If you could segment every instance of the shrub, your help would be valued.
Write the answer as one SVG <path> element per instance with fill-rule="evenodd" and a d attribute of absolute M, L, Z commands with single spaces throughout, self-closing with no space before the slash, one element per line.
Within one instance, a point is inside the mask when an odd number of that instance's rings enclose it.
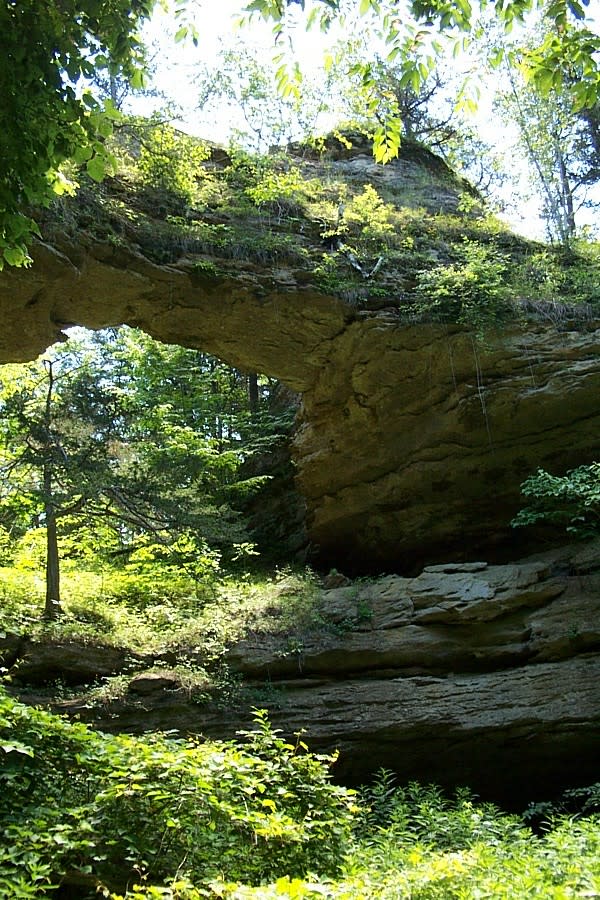
<path fill-rule="evenodd" d="M 285 872 L 295 877 L 307 871 L 336 873 L 350 835 L 354 809 L 351 793 L 330 783 L 328 768 L 333 758 L 310 754 L 303 743 L 288 744 L 273 731 L 264 712 L 256 713 L 256 730 L 245 734 L 246 745 L 224 742 L 200 744 L 192 740 L 174 740 L 158 735 L 142 738 L 123 735 L 110 737 L 17 703 L 0 692 L 0 781 L 2 788 L 0 799 L 0 890 L 10 897 L 42 897 L 62 881 L 119 886 L 146 879 L 160 883 L 186 873 L 202 883 L 215 879 L 240 880 L 254 885 Z"/>
<path fill-rule="evenodd" d="M 437 850 L 462 850 L 483 840 L 498 842 L 504 840 L 519 840 L 526 834 L 520 817 L 503 814 L 493 803 L 476 803 L 473 794 L 467 789 L 459 789 L 451 800 L 437 785 L 422 785 L 414 781 L 403 787 L 396 786 L 391 772 L 382 769 L 374 783 L 362 790 L 363 825 L 374 834 L 386 831 L 386 841 L 393 837 L 405 844 L 422 843 Z"/>
<path fill-rule="evenodd" d="M 301 201 L 305 188 L 305 182 L 298 168 L 291 167 L 285 171 L 278 171 L 272 168 L 264 167 L 262 172 L 257 174 L 256 182 L 245 189 L 245 193 L 256 206 L 271 209 L 280 216 L 289 215 L 293 216 L 302 212 Z"/>
<path fill-rule="evenodd" d="M 368 247 L 372 245 L 379 249 L 386 247 L 394 234 L 394 226 L 390 223 L 390 218 L 394 211 L 393 207 L 385 203 L 374 188 L 370 185 L 365 185 L 364 189 L 361 194 L 356 195 L 347 205 L 343 217 L 344 223 L 352 225 L 360 229 L 360 235 L 366 242 Z"/>
<path fill-rule="evenodd" d="M 26 628 L 33 622 L 39 619 L 43 608 L 45 587 L 43 578 L 31 572 L 24 572 L 17 569 L 0 567 L 0 631 L 5 630 L 11 631 Z"/>
<path fill-rule="evenodd" d="M 533 253 L 521 264 L 516 273 L 517 290 L 527 299 L 532 298 L 536 302 L 543 301 L 561 304 L 588 304 L 593 307 L 600 303 L 600 243 L 578 239 L 570 248 L 544 248 Z"/>
<path fill-rule="evenodd" d="M 528 477 L 521 485 L 522 494 L 530 501 L 529 505 L 522 509 L 512 521 L 512 526 L 522 526 L 534 524 L 541 521 L 565 526 L 567 531 L 582 537 L 596 536 L 600 530 L 600 463 L 595 462 L 569 471 L 564 476 L 557 476 L 540 469 L 535 474 Z"/>
<path fill-rule="evenodd" d="M 509 294 L 505 279 L 506 266 L 503 260 L 493 251 L 477 243 L 465 240 L 460 250 L 460 261 L 452 265 L 440 265 L 418 274 L 415 295 L 414 311 L 424 321 L 461 324 L 478 330 L 491 327 L 512 316 L 512 307 L 509 301 Z"/>
<path fill-rule="evenodd" d="M 158 188 L 169 191 L 191 204 L 196 198 L 198 190 L 198 182 L 206 173 L 201 164 L 208 158 L 208 150 L 198 140 L 184 134 L 165 124 L 156 124 L 147 131 L 141 144 L 138 167 L 143 183 L 153 188 Z"/>

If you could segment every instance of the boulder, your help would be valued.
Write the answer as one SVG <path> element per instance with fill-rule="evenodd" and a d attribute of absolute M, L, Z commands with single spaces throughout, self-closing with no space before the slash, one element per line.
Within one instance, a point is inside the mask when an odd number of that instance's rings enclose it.
<path fill-rule="evenodd" d="M 181 680 L 175 673 L 167 671 L 148 671 L 136 675 L 129 681 L 128 688 L 129 693 L 136 695 L 146 696 L 152 695 L 166 691 L 172 691 L 181 689 Z"/>
<path fill-rule="evenodd" d="M 11 680 L 21 684 L 41 686 L 48 685 L 58 681 L 70 685 L 79 685 L 88 684 L 108 676 L 125 673 L 139 667 L 145 657 L 119 647 L 102 645 L 76 640 L 31 639 L 22 638 L 7 667 L 7 673 Z"/>

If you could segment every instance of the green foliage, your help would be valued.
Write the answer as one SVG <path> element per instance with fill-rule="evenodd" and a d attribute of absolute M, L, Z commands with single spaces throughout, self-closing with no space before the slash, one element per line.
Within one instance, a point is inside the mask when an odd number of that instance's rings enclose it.
<path fill-rule="evenodd" d="M 465 240 L 459 251 L 460 261 L 451 265 L 435 267 L 419 274 L 415 294 L 416 298 L 413 309 L 421 320 L 436 322 L 453 322 L 480 330 L 491 327 L 510 317 L 511 309 L 505 277 L 506 264 L 494 251 L 474 242 Z"/>
<path fill-rule="evenodd" d="M 246 195 L 259 207 L 274 208 L 281 217 L 284 213 L 293 214 L 300 198 L 302 192 L 305 188 L 305 181 L 297 168 L 291 167 L 285 170 L 279 171 L 274 169 L 266 168 L 255 182 L 245 190 Z"/>
<path fill-rule="evenodd" d="M 469 791 L 461 788 L 451 800 L 436 786 L 415 784 L 397 788 L 390 773 L 383 771 L 373 783 L 355 795 L 330 783 L 328 770 L 333 758 L 310 754 L 301 740 L 288 744 L 271 727 L 263 711 L 256 714 L 254 730 L 243 734 L 245 743 L 175 740 L 160 736 L 108 736 L 20 704 L 0 691 L 0 894 L 19 900 L 51 896 L 59 885 L 86 899 L 103 892 L 114 900 L 199 900 L 203 898 L 326 898 L 342 900 L 415 898 L 419 900 L 469 900 L 476 897 L 509 900 L 595 896 L 600 888 L 600 826 L 597 785 L 568 791 L 548 815 L 575 808 L 589 818 L 546 818 L 542 833 L 535 835 L 518 816 L 503 813 L 491 803 L 477 803 Z M 546 813 L 537 805 L 524 814 L 532 822 Z"/>
<path fill-rule="evenodd" d="M 193 572 L 162 565 L 149 560 L 141 565 L 123 566 L 105 564 L 90 571 L 76 563 L 63 567 L 63 616 L 51 625 L 38 617 L 45 576 L 41 568 L 0 568 L 0 632 L 25 633 L 37 638 L 76 639 L 91 643 L 115 645 L 139 653 L 162 655 L 168 653 L 174 665 L 185 665 L 192 658 L 200 658 L 207 669 L 218 700 L 231 691 L 224 681 L 223 664 L 227 647 L 248 633 L 279 633 L 297 644 L 308 630 L 330 628 L 315 577 L 310 571 L 293 572 L 286 568 L 267 577 L 262 573 L 234 575 L 223 571 L 207 572 L 201 580 L 195 579 Z M 239 550 L 246 556 L 249 547 Z"/>
<path fill-rule="evenodd" d="M 600 834 L 599 819 L 577 824 L 568 819 L 556 822 L 543 837 L 535 837 L 518 816 L 504 814 L 490 803 L 478 804 L 466 789 L 457 791 L 454 799 L 448 799 L 437 787 L 414 784 L 397 788 L 389 771 L 383 773 L 360 797 L 363 816 L 358 827 L 360 839 L 345 864 L 346 879 L 340 886 L 348 891 L 332 896 L 389 898 L 408 897 L 426 900 L 485 897 L 525 900 L 530 897 L 564 898 L 593 890 L 599 883 L 600 865 L 596 856 Z M 367 862 L 360 856 L 366 853 Z"/>
<path fill-rule="evenodd" d="M 373 0 L 360 0 L 341 11 L 338 3 L 323 0 L 324 12 L 313 10 L 308 19 L 309 26 L 319 20 L 322 28 L 327 30 L 333 17 L 338 17 L 348 25 L 346 15 L 357 9 L 361 16 L 374 15 L 378 20 L 386 47 L 386 62 L 397 65 L 399 87 L 419 95 L 435 66 L 435 57 L 441 53 L 442 41 L 434 36 L 435 30 L 448 33 L 456 55 L 470 46 L 474 37 L 482 37 L 476 12 L 487 7 L 486 0 L 474 4 L 461 0 L 410 0 L 404 20 L 399 19 L 394 9 Z M 598 99 L 598 73 L 597 56 L 600 39 L 588 26 L 586 4 L 575 0 L 556 0 L 544 6 L 544 18 L 547 29 L 545 36 L 532 47 L 520 48 L 519 64 L 527 73 L 528 80 L 543 98 L 564 87 L 574 108 L 592 107 Z M 387 162 L 398 155 L 402 125 L 398 102 L 390 90 L 381 93 L 373 60 L 355 64 L 354 74 L 359 76 L 365 96 L 371 99 L 374 114 L 381 107 L 381 118 L 375 134 L 374 153 L 377 161 Z M 494 8 L 494 18 L 500 32 L 510 33 L 515 23 L 524 23 L 539 7 L 537 0 L 520 0 L 514 3 L 497 3 Z M 275 22 L 274 33 L 281 34 L 287 6 L 268 0 L 253 0 L 247 8 L 251 15 L 260 15 Z M 492 40 L 487 53 L 490 63 L 495 69 L 505 55 Z M 294 91 L 292 76 L 283 62 L 278 80 L 285 90 Z M 477 104 L 473 98 L 463 98 L 463 106 L 472 110 Z M 350 18 L 350 26 L 356 30 L 358 23 Z"/>
<path fill-rule="evenodd" d="M 0 62 L 0 80 L 4 87 L 0 153 L 3 164 L 0 180 L 0 265 L 21 265 L 30 262 L 26 245 L 39 229 L 27 214 L 29 206 L 47 204 L 65 189 L 65 181 L 59 171 L 62 163 L 69 159 L 84 167 L 91 178 L 98 180 L 114 168 L 114 160 L 105 143 L 118 114 L 110 102 L 100 105 L 85 87 L 85 81 L 98 69 L 124 74 L 140 84 L 142 77 L 143 52 L 136 31 L 139 21 L 150 14 L 155 0 L 113 0 L 102 4 L 86 0 L 76 8 L 51 0 L 41 6 L 36 0 L 4 1 L 0 7 L 0 31 L 3 37 L 3 53 Z M 76 89 L 77 82 L 84 85 L 84 91 Z"/>
<path fill-rule="evenodd" d="M 380 197 L 375 188 L 367 184 L 361 193 L 354 196 L 344 209 L 343 220 L 345 224 L 359 228 L 361 236 L 368 246 L 372 246 L 378 249 L 387 246 L 391 237 L 394 233 L 394 226 L 390 220 L 394 208 Z"/>
<path fill-rule="evenodd" d="M 50 377 L 47 360 L 4 368 L 0 388 L 1 428 L 0 470 L 4 476 L 0 490 L 0 518 L 5 558 L 11 557 L 20 570 L 38 570 L 46 552 L 48 507 L 59 523 L 58 552 L 65 565 L 102 569 L 120 559 L 130 582 L 115 595 L 147 605 L 166 595 L 193 596 L 195 605 L 211 596 L 220 575 L 220 566 L 256 552 L 238 508 L 264 484 L 265 476 L 241 478 L 240 464 L 279 439 L 280 431 L 267 406 L 269 383 L 259 378 L 256 409 L 251 409 L 247 376 L 198 351 L 162 345 L 137 331 L 126 329 L 77 336 L 54 350 Z"/>
<path fill-rule="evenodd" d="M 202 164 L 209 156 L 206 146 L 196 139 L 175 130 L 172 126 L 165 124 L 157 124 L 145 131 L 140 149 L 138 168 L 142 182 L 149 187 L 171 192 L 180 197 L 188 204 L 192 204 L 197 200 L 199 182 L 206 176 Z"/>
<path fill-rule="evenodd" d="M 573 241 L 568 249 L 560 249 L 549 247 L 532 253 L 521 264 L 516 274 L 516 288 L 524 298 L 534 297 L 536 302 L 543 301 L 556 304 L 556 316 L 560 316 L 560 306 L 566 304 L 588 304 L 596 308 L 600 303 L 600 243 L 580 239 Z"/>
<path fill-rule="evenodd" d="M 82 167 L 93 180 L 101 180 L 115 165 L 106 143 L 118 112 L 110 102 L 102 106 L 87 88 L 99 74 L 129 77 L 133 87 L 143 87 L 143 48 L 137 33 L 138 24 L 153 11 L 155 0 L 112 0 L 106 3 L 86 0 L 76 8 L 51 0 L 42 7 L 35 0 L 5 1 L 0 9 L 0 25 L 5 53 L 0 63 L 0 80 L 5 87 L 3 127 L 0 131 L 0 158 L 7 162 L 0 183 L 0 264 L 21 265 L 29 261 L 27 246 L 37 227 L 28 214 L 29 205 L 45 205 L 66 187 L 59 168 L 67 159 Z M 555 0 L 544 7 L 547 30 L 537 45 L 526 49 L 522 63 L 528 78 L 543 99 L 563 88 L 575 109 L 592 108 L 598 99 L 598 37 L 588 26 L 586 5 L 578 0 Z M 473 5 L 463 0 L 410 0 L 406 21 L 398 19 L 395 11 L 373 0 L 360 0 L 355 6 L 360 14 L 377 15 L 386 47 L 386 61 L 397 61 L 400 87 L 418 95 L 430 76 L 442 43 L 432 36 L 432 24 L 452 35 L 457 53 L 477 32 L 476 9 L 486 7 L 485 0 Z M 300 88 L 303 78 L 296 63 L 289 69 L 283 52 L 278 54 L 275 76 L 280 97 L 275 97 L 264 75 L 263 60 L 247 59 L 245 78 L 239 79 L 238 60 L 224 62 L 220 86 L 208 89 L 241 104 L 258 141 L 267 132 L 281 134 L 281 110 L 272 111 L 282 96 L 291 102 L 294 112 L 303 115 Z M 398 154 L 401 127 L 398 105 L 386 98 L 381 120 L 375 130 L 374 152 L 377 159 L 387 162 Z M 508 31 L 540 6 L 537 0 L 495 4 L 494 14 L 502 29 Z M 281 35 L 288 5 L 270 0 L 254 0 L 246 6 L 246 13 L 274 21 L 275 36 Z M 325 31 L 335 17 L 345 20 L 337 2 L 325 0 L 308 14 L 307 27 L 317 24 Z M 186 0 L 176 0 L 174 10 L 178 25 L 176 40 L 198 39 L 198 29 L 188 20 Z M 367 94 L 372 85 L 377 108 L 376 86 L 371 65 L 364 63 L 357 68 Z M 178 173 L 169 187 L 186 193 L 192 186 L 186 171 Z M 503 54 L 495 46 L 490 49 L 491 63 L 497 65 Z M 256 111 L 256 98 L 268 101 L 269 111 Z M 157 162 L 161 179 L 172 176 Z"/>
<path fill-rule="evenodd" d="M 0 524 L 0 566 L 6 565 L 12 562 L 14 554 L 14 547 L 10 532 L 5 527 Z"/>
<path fill-rule="evenodd" d="M 314 131 L 319 114 L 328 110 L 328 77 L 322 70 L 316 77 L 295 67 L 289 78 L 281 52 L 272 58 L 242 38 L 234 46 L 220 51 L 212 64 L 196 67 L 195 83 L 199 97 L 199 106 L 207 121 L 215 114 L 229 122 L 231 142 L 257 152 L 264 152 L 275 146 L 283 146 L 296 139 Z"/>
<path fill-rule="evenodd" d="M 546 830 L 550 830 L 555 822 L 568 815 L 571 820 L 600 814 L 600 782 L 583 787 L 568 789 L 562 793 L 558 800 L 537 802 L 530 804 L 523 813 L 523 819 L 528 825 Z"/>
<path fill-rule="evenodd" d="M 563 476 L 552 475 L 541 468 L 521 484 L 522 493 L 529 501 L 529 505 L 520 511 L 512 522 L 512 526 L 524 526 L 542 522 L 565 526 L 567 531 L 582 537 L 596 536 L 600 530 L 600 462 L 572 469 Z"/>
<path fill-rule="evenodd" d="M 480 841 L 520 841 L 524 836 L 523 824 L 519 817 L 502 814 L 493 804 L 477 803 L 468 789 L 458 790 L 454 798 L 450 800 L 437 785 L 422 785 L 414 781 L 405 787 L 396 787 L 394 775 L 386 769 L 380 771 L 372 784 L 363 789 L 361 796 L 363 803 L 365 827 L 375 834 L 385 829 L 385 840 L 392 840 L 392 835 L 405 844 L 426 844 L 434 850 L 462 850 Z"/>
<path fill-rule="evenodd" d="M 25 573 L 21 570 L 11 567 L 0 567 L 0 631 L 11 631 L 15 632 L 26 631 L 34 623 L 39 623 L 40 609 L 43 602 L 44 590 L 44 583 L 42 573 Z"/>
<path fill-rule="evenodd" d="M 529 179 L 540 203 L 541 214 L 549 238 L 567 247 L 574 241 L 578 232 L 578 215 L 582 208 L 595 206 L 590 196 L 590 187 L 600 179 L 600 160 L 594 108 L 582 111 L 582 104 L 574 101 L 572 89 L 573 74 L 566 79 L 560 71 L 551 72 L 546 67 L 541 80 L 530 76 L 526 64 L 521 68 L 515 65 L 515 58 L 521 54 L 521 47 L 507 49 L 502 75 L 503 88 L 498 92 L 496 103 L 504 115 L 504 120 L 518 130 L 520 147 L 529 164 Z M 543 18 L 537 34 L 529 38 L 529 43 L 546 42 L 545 28 L 552 24 Z"/>
<path fill-rule="evenodd" d="M 108 737 L 23 706 L 0 693 L 1 770 L 0 824 L 4 838 L 0 852 L 0 883 L 11 896 L 44 896 L 62 881 L 82 879 L 91 888 L 105 882 L 117 889 L 133 879 L 161 882 L 192 874 L 199 884 L 218 879 L 256 883 L 275 878 L 282 869 L 294 877 L 309 870 L 335 874 L 349 838 L 355 809 L 350 793 L 330 783 L 328 770 L 333 758 L 309 754 L 301 741 L 288 745 L 271 728 L 263 712 L 256 713 L 256 730 L 245 734 L 246 744 L 175 741 L 158 736 L 142 739 L 126 736 Z M 37 890 L 29 895 L 18 893 L 27 882 Z"/>

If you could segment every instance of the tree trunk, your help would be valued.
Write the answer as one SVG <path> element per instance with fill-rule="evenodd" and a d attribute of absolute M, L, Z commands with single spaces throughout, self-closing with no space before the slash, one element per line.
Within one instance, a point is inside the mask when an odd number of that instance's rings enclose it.
<path fill-rule="evenodd" d="M 564 155 L 558 142 L 556 142 L 555 149 L 555 153 L 560 181 L 562 200 L 561 204 L 562 208 L 563 222 L 563 243 L 568 245 L 576 233 L 575 210 L 572 187 L 568 172 Z"/>
<path fill-rule="evenodd" d="M 58 548 L 56 512 L 51 500 L 52 481 L 50 472 L 46 466 L 44 473 L 44 485 L 46 498 L 45 505 L 45 511 L 47 542 L 46 571 L 46 593 L 44 613 L 44 618 L 50 620 L 57 619 L 62 612 L 60 594 L 60 568 Z"/>
<path fill-rule="evenodd" d="M 258 377 L 257 373 L 249 373 L 247 382 L 248 390 L 248 397 L 249 409 L 252 414 L 257 413 L 259 405 L 259 400 Z"/>
<path fill-rule="evenodd" d="M 54 374 L 51 360 L 44 363 L 48 374 L 48 387 L 46 395 L 44 423 L 46 435 L 46 456 L 43 466 L 44 508 L 47 538 L 46 573 L 46 593 L 44 613 L 44 618 L 48 620 L 56 619 L 61 615 L 60 584 L 60 574 L 57 533 L 57 521 L 56 510 L 53 497 L 53 488 L 52 465 L 50 453 L 52 441 L 51 433 L 52 417 L 52 398 L 54 383 Z"/>
<path fill-rule="evenodd" d="M 110 73 L 109 76 L 109 80 L 110 98 L 115 108 L 119 109 L 118 96 L 118 85 L 117 80 L 114 74 Z"/>

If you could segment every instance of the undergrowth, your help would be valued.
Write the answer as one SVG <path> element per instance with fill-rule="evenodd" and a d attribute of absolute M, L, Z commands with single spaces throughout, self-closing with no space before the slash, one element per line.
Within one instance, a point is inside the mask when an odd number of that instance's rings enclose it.
<path fill-rule="evenodd" d="M 299 738 L 289 743 L 271 728 L 264 712 L 257 712 L 254 731 L 241 733 L 242 742 L 201 743 L 158 735 L 143 737 L 101 735 L 83 726 L 22 705 L 0 692 L 0 896 L 17 900 L 52 897 L 58 888 L 81 900 L 102 896 L 116 900 L 199 900 L 203 898 L 336 898 L 342 900 L 365 898 L 427 900 L 499 898 L 570 898 L 600 895 L 600 817 L 583 804 L 566 818 L 550 806 L 535 834 L 520 816 L 508 814 L 460 789 L 452 799 L 433 785 L 396 786 L 389 772 L 382 772 L 373 784 L 356 793 L 332 784 L 329 769 L 335 758 L 311 754 Z M 598 784 L 586 793 L 597 809 Z"/>
<path fill-rule="evenodd" d="M 352 793 L 329 782 L 328 768 L 334 758 L 309 754 L 302 743 L 287 744 L 271 728 L 264 713 L 257 712 L 255 730 L 246 734 L 246 744 L 177 741 L 157 735 L 141 739 L 124 735 L 109 737 L 19 704 L 0 693 L 1 768 L 0 825 L 4 836 L 0 849 L 0 895 L 16 899 L 47 896 L 60 882 L 81 886 L 81 897 L 136 881 L 158 883 L 184 876 L 199 877 L 202 884 L 231 877 L 254 885 L 276 878 L 281 869 L 295 877 L 312 870 L 334 875 L 350 836 L 355 811 Z"/>
<path fill-rule="evenodd" d="M 45 586 L 43 571 L 14 567 L 0 567 L 0 638 L 6 635 L 25 635 L 39 642 L 75 641 L 91 646 L 121 648 L 124 657 L 135 656 L 122 671 L 88 686 L 51 681 L 38 689 L 55 698 L 77 698 L 92 707 L 133 698 L 128 692 L 130 680 L 142 671 L 148 674 L 168 673 L 175 686 L 198 704 L 211 702 L 220 706 L 252 705 L 252 701 L 278 705 L 282 699 L 269 688 L 245 687 L 243 680 L 227 663 L 227 649 L 238 640 L 257 634 L 279 634 L 295 645 L 308 630 L 331 628 L 322 605 L 322 597 L 315 575 L 309 570 L 284 568 L 268 574 L 219 575 L 200 588 L 187 574 L 163 576 L 157 567 L 152 578 L 106 568 L 97 572 L 68 567 L 63 574 L 63 615 L 48 623 L 41 616 Z M 0 647 L 0 679 L 23 686 L 18 662 L 8 669 L 3 667 Z"/>
<path fill-rule="evenodd" d="M 316 578 L 310 570 L 283 568 L 267 575 L 221 575 L 199 591 L 192 578 L 184 574 L 162 577 L 158 569 L 150 578 L 107 568 L 100 572 L 75 569 L 66 570 L 63 575 L 64 615 L 52 623 L 43 621 L 41 615 L 45 587 L 43 571 L 0 566 L 0 631 L 25 633 L 35 637 L 79 638 L 93 642 L 118 646 L 136 651 L 153 652 L 185 646 L 194 646 L 209 650 L 250 632 L 287 634 L 305 630 L 323 621 Z"/>

